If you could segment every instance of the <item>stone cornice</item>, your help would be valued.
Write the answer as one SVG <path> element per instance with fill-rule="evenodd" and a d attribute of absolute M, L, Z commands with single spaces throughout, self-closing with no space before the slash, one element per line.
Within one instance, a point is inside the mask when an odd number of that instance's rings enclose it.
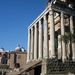
<path fill-rule="evenodd" d="M 58 12 L 62 12 L 66 14 L 75 16 L 75 10 L 74 10 L 70 8 L 63 8 L 53 5 L 52 4 L 51 8 L 56 11 Z"/>
<path fill-rule="evenodd" d="M 58 6 L 51 4 L 53 5 L 50 4 L 38 17 L 29 25 L 28 29 L 29 29 L 34 26 L 37 22 L 39 22 L 40 19 L 44 17 L 45 13 L 46 14 L 53 9 L 54 11 L 58 12 L 62 12 L 66 14 L 75 16 L 75 11 L 73 9 L 67 8 L 58 7 Z"/>

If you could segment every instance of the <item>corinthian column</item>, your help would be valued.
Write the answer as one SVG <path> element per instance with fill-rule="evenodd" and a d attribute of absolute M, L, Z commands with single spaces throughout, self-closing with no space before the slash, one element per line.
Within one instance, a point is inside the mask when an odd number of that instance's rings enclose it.
<path fill-rule="evenodd" d="M 34 47 L 33 49 L 34 42 L 33 44 L 33 26 L 31 29 L 31 61 L 33 58 L 33 53 L 34 55 L 33 51 Z"/>
<path fill-rule="evenodd" d="M 61 40 L 60 42 L 61 35 L 58 35 L 58 59 L 61 59 L 62 58 L 62 54 L 60 53 L 62 53 L 61 48 Z"/>
<path fill-rule="evenodd" d="M 75 52 L 74 41 L 73 43 L 71 38 L 72 46 L 72 60 L 75 61 Z M 70 16 L 70 30 L 72 34 L 74 33 L 73 28 L 73 16 Z"/>
<path fill-rule="evenodd" d="M 64 62 L 66 58 L 66 48 L 65 43 L 66 42 L 62 41 L 62 61 Z M 64 23 L 64 15 L 62 11 L 61 14 L 61 35 L 64 35 L 65 34 Z"/>
<path fill-rule="evenodd" d="M 39 59 L 42 59 L 42 52 L 43 48 L 42 41 L 43 43 L 42 38 L 42 24 L 40 19 L 39 24 Z"/>
<path fill-rule="evenodd" d="M 50 17 L 50 43 L 51 55 L 52 58 L 55 58 L 55 34 L 54 21 L 54 13 L 52 9 L 49 13 Z"/>
<path fill-rule="evenodd" d="M 37 24 L 35 24 L 35 28 L 34 39 L 34 60 L 38 59 L 37 58 L 37 53 L 38 55 L 37 50 L 37 44 L 38 40 L 37 42 L 38 38 L 37 40 L 38 37 L 37 32 L 38 34 L 37 29 Z"/>
<path fill-rule="evenodd" d="M 44 19 L 44 49 L 43 54 L 43 58 L 46 58 L 47 60 L 48 56 L 48 28 L 46 16 L 45 14 Z"/>
<path fill-rule="evenodd" d="M 28 30 L 28 49 L 27 58 L 27 62 L 29 62 L 30 58 L 30 30 Z"/>

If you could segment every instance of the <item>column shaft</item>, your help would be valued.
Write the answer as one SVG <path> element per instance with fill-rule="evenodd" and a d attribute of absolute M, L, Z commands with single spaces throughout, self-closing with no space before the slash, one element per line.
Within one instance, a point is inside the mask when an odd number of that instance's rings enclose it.
<path fill-rule="evenodd" d="M 31 29 L 31 61 L 33 58 L 33 53 L 34 55 L 33 51 L 34 47 L 32 46 L 34 46 L 33 37 L 33 26 Z"/>
<path fill-rule="evenodd" d="M 37 28 L 37 24 L 35 25 L 35 29 L 34 40 L 34 60 L 38 59 L 37 58 L 37 44 L 38 40 L 37 42 L 38 38 L 37 40 L 38 37 L 37 32 L 38 34 Z"/>
<path fill-rule="evenodd" d="M 51 51 L 51 57 L 54 58 L 55 58 L 55 33 L 54 20 L 54 13 L 52 9 L 49 13 L 50 15 L 50 45 L 51 49 L 50 47 Z"/>
<path fill-rule="evenodd" d="M 75 61 L 75 52 L 74 41 L 73 43 L 71 38 L 72 46 L 72 60 Z M 74 33 L 73 28 L 73 16 L 70 16 L 70 30 L 72 34 Z"/>
<path fill-rule="evenodd" d="M 28 30 L 28 49 L 27 58 L 27 62 L 29 62 L 30 58 L 30 44 L 31 46 L 30 41 L 31 41 L 30 38 L 30 30 Z"/>
<path fill-rule="evenodd" d="M 46 16 L 45 14 L 44 19 L 44 49 L 43 54 L 43 58 L 48 58 L 48 28 Z"/>
<path fill-rule="evenodd" d="M 61 14 L 61 35 L 64 35 L 65 34 L 64 23 L 64 15 L 62 11 Z M 65 42 L 62 41 L 62 59 L 63 63 L 66 58 L 66 49 Z"/>
<path fill-rule="evenodd" d="M 42 41 L 43 43 L 42 36 L 42 24 L 40 19 L 39 24 L 39 59 L 42 59 L 42 55 L 43 47 Z"/>
<path fill-rule="evenodd" d="M 61 40 L 60 42 L 61 35 L 58 35 L 58 59 L 61 59 L 62 57 L 61 45 Z"/>

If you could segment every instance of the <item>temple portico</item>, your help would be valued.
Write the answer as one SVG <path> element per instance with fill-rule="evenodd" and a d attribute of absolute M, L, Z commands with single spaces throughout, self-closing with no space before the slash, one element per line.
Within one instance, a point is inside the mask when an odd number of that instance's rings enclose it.
<path fill-rule="evenodd" d="M 50 59 L 57 57 L 59 59 L 63 58 L 62 59 L 63 61 L 67 59 L 66 46 L 66 44 L 62 41 L 59 40 L 61 36 L 62 34 L 63 36 L 66 32 L 66 28 L 64 27 L 68 27 L 69 31 L 72 31 L 70 32 L 74 33 L 73 30 L 74 22 L 73 18 L 75 17 L 75 11 L 70 9 L 71 8 L 66 8 L 64 9 L 61 5 L 61 9 L 58 5 L 51 4 L 49 5 L 48 5 L 44 11 L 33 21 L 28 28 L 28 49 L 27 62 L 40 59 L 40 60 L 43 59 L 52 58 Z M 74 43 L 72 43 L 72 60 L 75 61 L 75 54 Z M 64 0 L 65 3 L 66 0 Z"/>

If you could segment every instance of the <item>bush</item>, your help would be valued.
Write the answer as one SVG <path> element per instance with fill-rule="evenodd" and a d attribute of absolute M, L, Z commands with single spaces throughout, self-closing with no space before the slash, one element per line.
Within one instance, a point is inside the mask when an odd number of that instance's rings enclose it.
<path fill-rule="evenodd" d="M 9 66 L 7 65 L 3 65 L 3 69 L 9 69 Z"/>

